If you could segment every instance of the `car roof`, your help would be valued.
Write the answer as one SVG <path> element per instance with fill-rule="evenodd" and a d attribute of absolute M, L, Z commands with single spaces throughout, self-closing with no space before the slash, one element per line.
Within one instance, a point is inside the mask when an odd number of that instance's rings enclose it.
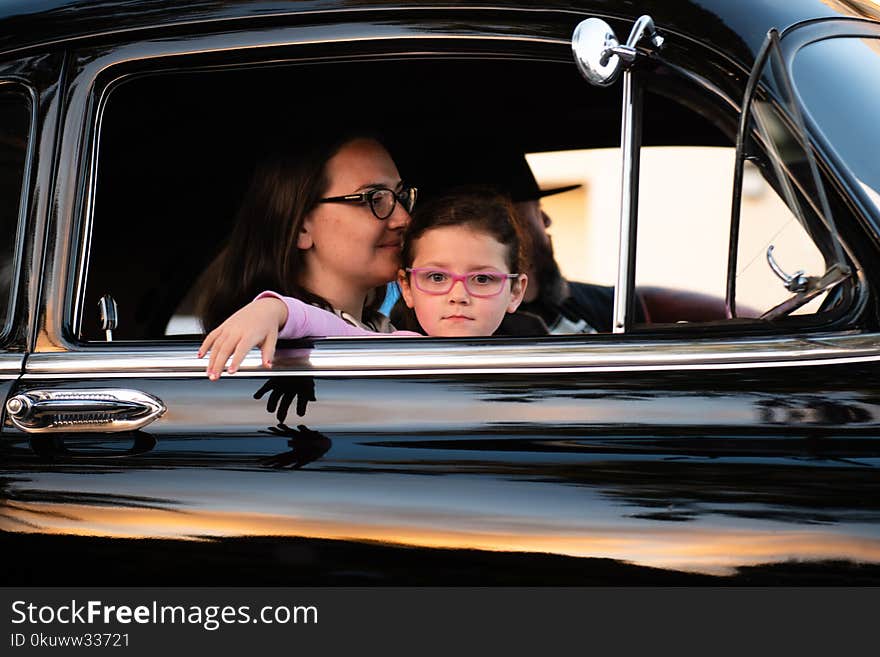
<path fill-rule="evenodd" d="M 58 45 L 69 41 L 156 28 L 183 30 L 229 29 L 229 23 L 251 18 L 266 23 L 308 19 L 326 21 L 335 14 L 350 20 L 352 12 L 366 16 L 375 12 L 405 12 L 417 9 L 422 17 L 427 8 L 451 16 L 450 25 L 461 23 L 461 11 L 483 11 L 483 22 L 499 21 L 500 12 L 540 12 L 557 14 L 573 26 L 583 17 L 594 15 L 631 20 L 648 13 L 661 28 L 711 41 L 718 49 L 742 58 L 742 43 L 754 54 L 770 27 L 783 29 L 795 23 L 811 19 L 845 16 L 865 17 L 880 20 L 880 7 L 869 0 L 739 0 L 649 0 L 623 3 L 618 0 L 543 0 L 538 8 L 533 1 L 444 3 L 392 0 L 187 0 L 13 0 L 0 3 L 0 53 Z"/>

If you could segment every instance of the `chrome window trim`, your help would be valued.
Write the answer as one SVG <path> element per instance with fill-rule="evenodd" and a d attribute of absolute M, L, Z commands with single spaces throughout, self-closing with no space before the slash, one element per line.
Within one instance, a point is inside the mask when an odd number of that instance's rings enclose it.
<path fill-rule="evenodd" d="M 336 376 L 387 376 L 458 374 L 536 374 L 735 369 L 845 364 L 880 361 L 880 334 L 855 333 L 792 338 L 711 339 L 672 343 L 668 341 L 584 342 L 545 340 L 530 344 L 490 341 L 478 345 L 441 340 L 393 338 L 368 339 L 369 349 L 353 344 L 362 340 L 334 338 L 316 341 L 314 347 L 295 349 L 285 355 L 281 349 L 276 356 L 277 369 L 263 370 L 258 350 L 251 350 L 236 377 L 253 377 L 307 375 Z M 186 375 L 203 376 L 208 361 L 196 358 L 194 344 L 162 349 L 126 347 L 91 349 L 87 351 L 38 353 L 29 355 L 26 378 L 72 378 L 102 376 L 130 376 L 171 377 Z"/>
<path fill-rule="evenodd" d="M 14 379 L 21 375 L 23 368 L 24 358 L 24 354 L 20 353 L 0 353 L 0 380 Z"/>

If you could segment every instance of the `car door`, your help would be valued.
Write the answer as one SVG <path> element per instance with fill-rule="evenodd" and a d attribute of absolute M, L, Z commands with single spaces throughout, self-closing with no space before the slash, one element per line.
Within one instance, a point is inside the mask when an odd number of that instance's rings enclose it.
<path fill-rule="evenodd" d="M 776 582 L 819 575 L 874 577 L 878 550 L 875 334 L 856 306 L 848 306 L 843 329 L 672 326 L 616 335 L 467 339 L 324 339 L 283 345 L 270 371 L 252 353 L 240 372 L 210 383 L 195 352 L 198 341 L 133 328 L 178 282 L 162 273 L 198 246 L 185 222 L 192 198 L 156 191 L 179 189 L 161 167 L 189 154 L 155 149 L 151 125 L 123 116 L 112 122 L 114 95 L 183 68 L 182 88 L 198 76 L 317 61 L 331 77 L 330 61 L 344 59 L 354 68 L 400 58 L 419 71 L 427 61 L 457 59 L 456 76 L 490 59 L 517 73 L 544 59 L 575 74 L 568 50 L 573 20 L 557 16 L 549 33 L 536 34 L 520 14 L 466 28 L 439 18 L 418 16 L 381 29 L 370 23 L 294 24 L 78 47 L 72 54 L 58 159 L 50 216 L 52 232 L 34 351 L 13 393 L 42 411 L 4 429 L 7 471 L 6 541 L 14 548 L 41 554 L 62 546 L 78 565 L 75 570 L 38 563 L 17 577 L 65 583 L 124 581 L 132 583 L 618 583 Z M 713 108 L 724 103 L 723 87 L 744 71 L 708 49 L 673 41 L 662 73 L 686 65 Z M 106 169 L 101 150 L 127 132 L 147 132 L 128 168 Z M 118 302 L 119 325 L 107 333 L 94 302 L 107 293 Z M 145 185 L 143 195 L 127 193 L 149 168 L 165 186 Z M 175 104 L 166 112 L 177 122 L 199 115 Z M 170 225 L 161 219 L 174 203 L 185 208 Z M 872 291 L 867 268 L 860 289 Z M 418 38 L 429 26 L 437 41 Z"/>

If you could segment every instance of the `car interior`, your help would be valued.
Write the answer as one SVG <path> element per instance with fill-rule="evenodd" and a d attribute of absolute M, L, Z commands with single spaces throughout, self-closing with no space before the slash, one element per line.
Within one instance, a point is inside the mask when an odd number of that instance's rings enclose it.
<path fill-rule="evenodd" d="M 532 154 L 619 147 L 621 102 L 619 86 L 600 88 L 585 83 L 572 63 L 450 56 L 446 57 L 415 57 L 187 70 L 128 77 L 113 87 L 101 115 L 91 240 L 79 340 L 103 341 L 106 335 L 100 324 L 99 299 L 108 293 L 116 301 L 119 317 L 113 340 L 199 340 L 199 326 L 174 330 L 168 328 L 191 311 L 198 279 L 222 248 L 254 165 L 273 148 L 294 148 L 299 135 L 361 127 L 382 136 L 405 180 L 419 188 L 420 199 L 438 191 L 437 162 L 452 163 L 476 149 L 501 144 Z M 734 147 L 738 116 L 720 100 L 680 76 L 656 75 L 648 87 L 642 134 L 643 146 Z M 658 296 L 651 313 L 654 323 L 722 320 L 723 292 L 707 306 L 694 307 L 683 294 Z"/>

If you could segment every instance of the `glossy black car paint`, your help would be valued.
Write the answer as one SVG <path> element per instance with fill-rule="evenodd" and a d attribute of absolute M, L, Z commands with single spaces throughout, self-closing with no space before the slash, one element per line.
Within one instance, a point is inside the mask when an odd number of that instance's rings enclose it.
<path fill-rule="evenodd" d="M 6 471 L 4 526 L 74 534 L 91 533 L 157 542 L 152 560 L 114 559 L 92 575 L 148 583 L 157 577 L 189 582 L 388 583 L 538 583 L 639 582 L 689 582 L 771 583 L 817 581 L 878 582 L 873 528 L 880 522 L 876 377 L 871 367 L 799 368 L 797 380 L 788 372 L 757 369 L 746 382 L 740 373 L 664 373 L 632 379 L 626 375 L 527 377 L 382 377 L 378 379 L 289 377 L 229 379 L 218 385 L 205 380 L 141 379 L 123 383 L 173 402 L 170 413 L 137 436 L 89 437 L 40 436 L 4 443 Z M 282 426 L 266 404 L 274 391 L 314 398 L 300 417 L 293 402 Z M 113 540 L 68 536 L 63 542 L 65 554 L 112 553 Z M 48 551 L 58 539 L 21 533 L 9 545 Z M 268 569 L 213 571 L 226 557 L 241 567 L 241 559 L 256 558 Z M 84 564 L 76 558 L 76 571 L 50 565 L 51 581 L 78 581 Z M 170 539 L 204 540 L 208 565 L 192 545 Z M 25 562 L 28 576 L 40 580 L 43 564 Z M 78 387 L 71 381 L 40 381 L 39 386 Z M 121 386 L 120 380 L 96 378 L 88 385 Z M 673 571 L 698 571 L 715 577 L 698 577 Z M 401 557 L 407 566 L 388 566 Z"/>
<path fill-rule="evenodd" d="M 736 98 L 768 27 L 840 15 L 833 3 L 788 3 L 644 2 L 634 12 L 616 2 L 509 4 L 503 9 L 462 2 L 456 11 L 395 3 L 148 3 L 58 3 L 39 4 L 3 19 L 0 73 L 28 80 L 37 95 L 32 184 L 15 329 L 6 354 L 27 354 L 27 361 L 3 371 L 2 391 L 123 387 L 151 393 L 167 403 L 168 413 L 137 434 L 28 436 L 4 423 L 0 445 L 4 578 L 9 584 L 203 584 L 479 584 L 878 583 L 880 575 L 880 501 L 877 361 L 869 356 L 839 365 L 812 360 L 742 366 L 577 368 L 573 371 L 514 368 L 478 371 L 385 370 L 356 365 L 340 372 L 307 369 L 298 355 L 279 359 L 272 374 L 250 370 L 211 384 L 191 357 L 195 344 L 174 347 L 166 364 L 142 368 L 150 346 L 117 347 L 128 363 L 77 368 L 76 357 L 113 353 L 113 346 L 76 343 L 66 325 L 84 211 L 90 119 L 94 111 L 76 90 L 121 49 L 132 54 L 132 66 L 175 43 L 221 43 L 289 27 L 320 35 L 370 36 L 386 28 L 409 34 L 537 35 L 564 41 L 581 18 L 598 14 L 612 19 L 620 34 L 637 14 L 650 13 L 668 34 L 709 43 L 730 66 L 716 81 Z M 867 222 L 840 227 L 867 268 L 877 241 Z M 849 331 L 876 330 L 872 297 Z M 68 371 L 52 370 L 53 359 L 63 359 Z M 559 340 L 560 353 L 575 343 Z"/>

